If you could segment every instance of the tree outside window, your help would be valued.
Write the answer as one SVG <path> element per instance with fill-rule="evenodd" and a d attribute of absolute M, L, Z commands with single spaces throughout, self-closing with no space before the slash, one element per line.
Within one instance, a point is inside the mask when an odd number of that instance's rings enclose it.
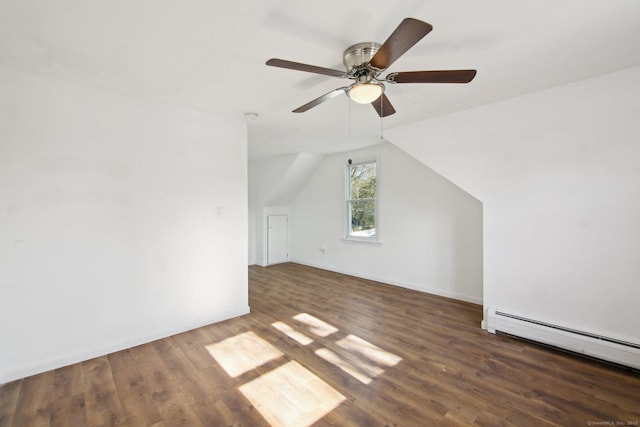
<path fill-rule="evenodd" d="M 376 162 L 365 163 L 349 165 L 348 170 L 347 196 L 348 220 L 348 236 L 366 238 L 376 238 Z"/>

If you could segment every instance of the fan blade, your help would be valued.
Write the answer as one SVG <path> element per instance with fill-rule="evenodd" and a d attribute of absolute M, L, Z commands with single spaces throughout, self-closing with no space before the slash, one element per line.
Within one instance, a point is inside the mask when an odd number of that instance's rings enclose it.
<path fill-rule="evenodd" d="M 386 117 L 395 113 L 396 112 L 389 100 L 384 93 L 381 96 L 371 103 L 371 104 L 377 112 L 380 117 Z"/>
<path fill-rule="evenodd" d="M 398 83 L 468 83 L 473 80 L 477 72 L 476 70 L 444 70 L 440 71 L 418 71 L 391 73 L 386 78 L 387 81 Z"/>
<path fill-rule="evenodd" d="M 291 112 L 300 113 L 305 112 L 314 107 L 345 92 L 348 87 L 343 87 L 334 90 L 323 95 L 296 109 Z"/>
<path fill-rule="evenodd" d="M 342 71 L 326 68 L 284 60 L 276 58 L 273 58 L 266 61 L 266 65 L 288 69 L 296 70 L 325 75 L 342 78 L 346 78 L 348 74 L 344 71 Z"/>
<path fill-rule="evenodd" d="M 375 69 L 382 70 L 387 68 L 414 45 L 431 31 L 433 27 L 429 24 L 413 18 L 405 18 L 379 49 L 370 61 L 370 65 Z"/>

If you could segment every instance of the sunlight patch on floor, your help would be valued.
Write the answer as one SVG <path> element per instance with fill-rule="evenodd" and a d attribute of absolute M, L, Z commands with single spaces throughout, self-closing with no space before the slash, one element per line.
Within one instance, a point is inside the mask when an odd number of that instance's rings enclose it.
<path fill-rule="evenodd" d="M 321 337 L 326 337 L 338 331 L 338 329 L 331 325 L 307 313 L 300 313 L 292 318 L 296 320 L 307 325 L 312 333 Z"/>
<path fill-rule="evenodd" d="M 351 353 L 361 355 L 378 364 L 389 367 L 394 366 L 402 360 L 402 358 L 392 353 L 386 351 L 376 346 L 361 338 L 350 334 L 344 338 L 336 342 L 336 344 Z"/>
<path fill-rule="evenodd" d="M 339 368 L 356 379 L 364 384 L 369 384 L 372 380 L 372 378 L 382 374 L 384 370 L 374 365 L 369 364 L 363 361 L 351 360 L 336 353 L 326 348 L 321 348 L 315 351 L 315 354 L 321 358 Z"/>
<path fill-rule="evenodd" d="M 234 378 L 252 370 L 270 361 L 285 355 L 266 341 L 258 336 L 253 332 L 249 331 L 226 339 L 220 342 L 206 346 L 206 348 L 210 354 L 227 373 L 230 377 Z"/>
<path fill-rule="evenodd" d="M 329 342 L 324 346 L 314 351 L 317 356 L 339 368 L 359 381 L 368 385 L 373 379 L 385 372 L 384 368 L 394 366 L 402 360 L 402 358 L 379 347 L 355 335 L 350 334 L 334 342 Z M 306 325 L 311 332 L 321 337 L 326 337 L 339 331 L 337 328 L 307 313 L 301 313 L 292 317 L 297 321 Z M 312 339 L 284 322 L 279 321 L 272 323 L 272 326 L 304 346 L 313 343 Z"/>
<path fill-rule="evenodd" d="M 319 420 L 343 402 L 346 398 L 314 374 L 295 361 L 291 361 L 239 387 L 241 391 L 267 421 L 273 426 L 308 426 Z"/>
<path fill-rule="evenodd" d="M 283 322 L 279 321 L 270 324 L 275 328 L 297 342 L 302 345 L 307 345 L 313 342 L 313 339 L 302 333 L 297 331 L 287 324 Z"/>
<path fill-rule="evenodd" d="M 288 360 L 284 353 L 252 331 L 249 331 L 206 346 L 210 354 L 231 377 L 235 378 L 277 359 L 282 359 L 270 365 L 276 367 L 238 386 L 239 390 L 272 426 L 309 426 L 318 421 L 341 404 L 346 398 L 323 380 L 294 360 Z M 333 365 L 364 384 L 370 384 L 373 379 L 383 374 L 386 368 L 393 367 L 403 359 L 355 335 L 342 333 L 335 327 L 307 313 L 300 313 L 292 317 L 296 322 L 293 326 L 283 321 L 272 322 L 271 326 L 301 345 L 307 346 L 317 341 L 312 347 L 316 356 Z M 316 335 L 315 339 L 297 329 Z"/>

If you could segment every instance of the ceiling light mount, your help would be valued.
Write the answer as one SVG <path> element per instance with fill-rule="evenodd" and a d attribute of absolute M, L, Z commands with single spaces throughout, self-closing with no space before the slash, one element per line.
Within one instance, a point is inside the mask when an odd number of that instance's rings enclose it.
<path fill-rule="evenodd" d="M 375 54 L 381 47 L 380 43 L 370 42 L 364 42 L 352 45 L 345 50 L 343 56 L 343 62 L 348 72 L 349 77 L 357 79 L 364 75 L 371 76 L 375 74 L 374 70 L 370 67 L 369 63 Z"/>
<path fill-rule="evenodd" d="M 244 116 L 247 121 L 254 121 L 258 119 L 258 113 L 252 112 L 248 112 L 244 113 Z"/>
<path fill-rule="evenodd" d="M 346 89 L 346 93 L 353 101 L 363 104 L 369 104 L 379 98 L 384 91 L 384 85 L 376 80 L 380 70 L 373 69 L 370 65 L 371 60 L 381 47 L 380 43 L 370 42 L 364 42 L 350 46 L 344 51 L 343 58 L 343 62 L 348 71 L 348 77 L 357 81 Z"/>

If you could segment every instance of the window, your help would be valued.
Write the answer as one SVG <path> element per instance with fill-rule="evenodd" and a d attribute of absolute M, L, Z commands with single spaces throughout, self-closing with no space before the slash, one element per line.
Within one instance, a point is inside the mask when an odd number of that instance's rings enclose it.
<path fill-rule="evenodd" d="M 347 171 L 346 195 L 347 203 L 347 237 L 369 239 L 376 240 L 376 195 L 377 191 L 376 178 L 376 161 L 363 163 L 349 164 Z"/>

